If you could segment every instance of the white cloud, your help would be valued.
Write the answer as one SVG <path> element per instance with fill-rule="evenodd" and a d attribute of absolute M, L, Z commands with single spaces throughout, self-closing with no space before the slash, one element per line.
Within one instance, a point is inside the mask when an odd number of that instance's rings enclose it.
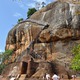
<path fill-rule="evenodd" d="M 0 51 L 1 52 L 2 52 L 1 48 Z"/>
<path fill-rule="evenodd" d="M 16 2 L 19 6 L 21 8 L 25 10 L 26 10 L 26 5 L 25 1 L 19 1 L 21 2 Z"/>
<path fill-rule="evenodd" d="M 3 52 L 4 52 L 4 51 L 0 49 L 0 53 Z"/>
<path fill-rule="evenodd" d="M 28 2 L 24 1 L 17 2 L 16 0 L 16 2 L 19 6 L 19 7 L 25 10 L 28 8 L 26 7 L 30 7 L 31 8 L 36 6 L 36 2 L 40 2 L 38 3 L 42 4 L 40 3 L 45 2 L 47 4 L 55 0 L 32 0 L 32 2 L 29 2 L 29 0 L 26 1 Z"/>
<path fill-rule="evenodd" d="M 23 3 L 21 3 L 18 5 L 22 8 L 24 8 L 25 7 Z"/>
<path fill-rule="evenodd" d="M 31 4 L 27 4 L 27 6 L 32 8 L 35 7 L 35 3 L 29 3 Z"/>
<path fill-rule="evenodd" d="M 24 8 L 25 6 L 21 1 L 19 4 L 18 2 L 19 7 Z"/>
<path fill-rule="evenodd" d="M 17 12 L 12 16 L 17 17 L 22 17 L 22 14 L 21 14 Z"/>
<path fill-rule="evenodd" d="M 47 2 L 47 0 L 34 0 L 32 1 L 39 2 Z"/>

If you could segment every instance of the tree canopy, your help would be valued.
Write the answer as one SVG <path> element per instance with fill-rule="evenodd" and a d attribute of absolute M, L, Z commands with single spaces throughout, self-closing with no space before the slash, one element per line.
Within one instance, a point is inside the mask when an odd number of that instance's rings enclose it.
<path fill-rule="evenodd" d="M 6 51 L 1 53 L 0 56 L 0 74 L 1 74 L 3 70 L 6 66 L 8 64 L 3 63 L 7 60 L 10 60 L 11 56 L 10 58 L 11 54 L 12 56 L 13 50 L 6 50 Z"/>
<path fill-rule="evenodd" d="M 42 7 L 43 7 L 47 4 L 44 2 L 41 3 Z"/>
<path fill-rule="evenodd" d="M 31 18 L 29 17 L 37 11 L 35 8 L 29 8 L 27 14 L 27 18 Z"/>
<path fill-rule="evenodd" d="M 18 19 L 18 23 L 22 22 L 23 20 L 23 18 L 19 18 L 21 19 Z"/>

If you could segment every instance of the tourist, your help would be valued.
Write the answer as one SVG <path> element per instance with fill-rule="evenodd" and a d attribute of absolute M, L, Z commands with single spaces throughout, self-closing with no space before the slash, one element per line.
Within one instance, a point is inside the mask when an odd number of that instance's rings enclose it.
<path fill-rule="evenodd" d="M 55 74 L 52 76 L 52 80 L 59 80 L 61 78 Z"/>
<path fill-rule="evenodd" d="M 17 79 L 19 79 L 20 75 L 19 73 L 16 78 Z"/>
<path fill-rule="evenodd" d="M 46 80 L 50 80 L 50 74 L 47 73 L 46 76 Z"/>
<path fill-rule="evenodd" d="M 46 80 L 46 72 L 43 76 L 43 80 Z"/>
<path fill-rule="evenodd" d="M 77 75 L 72 75 L 72 79 L 75 80 L 76 76 Z"/>
<path fill-rule="evenodd" d="M 15 77 L 11 77 L 13 78 L 10 78 L 10 80 L 15 80 Z"/>
<path fill-rule="evenodd" d="M 61 79 L 61 80 L 65 80 L 63 78 L 64 76 L 62 74 Z"/>

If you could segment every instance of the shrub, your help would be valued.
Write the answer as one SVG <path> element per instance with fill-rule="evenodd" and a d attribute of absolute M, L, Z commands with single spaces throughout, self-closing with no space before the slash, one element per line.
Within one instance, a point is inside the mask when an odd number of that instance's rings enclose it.
<path fill-rule="evenodd" d="M 80 44 L 76 46 L 75 46 L 72 51 L 74 55 L 74 56 L 71 63 L 71 68 L 76 71 L 79 71 L 80 69 Z"/>

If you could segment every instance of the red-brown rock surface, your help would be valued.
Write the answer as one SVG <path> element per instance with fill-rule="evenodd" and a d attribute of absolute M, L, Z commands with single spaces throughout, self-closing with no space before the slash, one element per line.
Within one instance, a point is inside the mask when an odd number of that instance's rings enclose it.
<path fill-rule="evenodd" d="M 46 73 L 50 73 L 51 75 L 55 73 L 61 76 L 62 75 L 64 75 L 64 78 L 68 78 L 72 73 L 70 72 L 72 72 L 69 67 L 70 67 L 70 62 L 73 57 L 71 51 L 74 46 L 80 43 L 80 15 L 75 13 L 77 12 L 76 11 L 80 10 L 80 6 L 78 5 L 65 2 L 61 2 L 57 1 L 55 2 L 50 4 L 38 11 L 30 17 L 30 20 L 26 20 L 18 24 L 11 30 L 10 31 L 7 38 L 6 43 L 6 50 L 11 49 L 9 50 L 14 50 L 12 57 L 10 61 L 11 62 L 15 62 L 13 61 L 19 62 L 17 61 L 24 62 L 22 61 L 26 62 L 27 68 L 27 72 L 25 73 L 27 77 L 36 78 L 42 78 L 42 76 Z M 9 68 L 8 73 L 4 71 L 4 75 L 8 76 L 11 70 Z M 24 71 L 24 67 L 22 64 L 22 68 Z M 31 59 L 33 59 L 33 62 L 30 62 Z M 33 44 L 33 47 L 31 47 L 31 44 Z M 20 70 L 21 72 L 21 67 Z M 75 8 L 76 6 L 76 10 Z M 17 66 L 19 66 L 18 64 Z"/>

